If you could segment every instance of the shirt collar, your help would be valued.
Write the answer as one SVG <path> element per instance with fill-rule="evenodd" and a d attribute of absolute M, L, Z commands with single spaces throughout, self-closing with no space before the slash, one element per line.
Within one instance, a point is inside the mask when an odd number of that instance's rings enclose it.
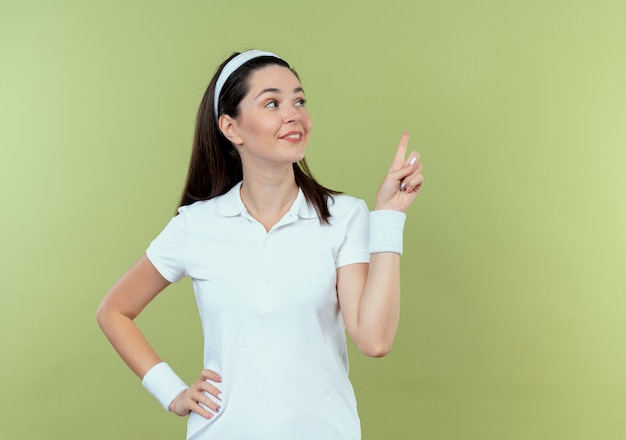
<path fill-rule="evenodd" d="M 232 217 L 244 214 L 247 212 L 240 195 L 240 191 L 242 182 L 240 182 L 219 198 L 217 210 L 220 214 L 226 217 Z M 289 211 L 290 214 L 294 214 L 304 219 L 312 219 L 317 218 L 317 213 L 314 207 L 308 203 L 301 188 L 299 188 L 298 196 L 297 197 Z"/>

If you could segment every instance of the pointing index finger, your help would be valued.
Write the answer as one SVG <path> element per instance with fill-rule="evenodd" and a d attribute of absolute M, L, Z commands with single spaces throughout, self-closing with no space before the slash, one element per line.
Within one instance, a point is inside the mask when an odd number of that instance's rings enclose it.
<path fill-rule="evenodd" d="M 394 159 L 392 165 L 392 169 L 398 169 L 404 166 L 405 159 L 404 159 L 406 152 L 410 135 L 408 132 L 403 132 L 402 136 L 398 145 Z"/>

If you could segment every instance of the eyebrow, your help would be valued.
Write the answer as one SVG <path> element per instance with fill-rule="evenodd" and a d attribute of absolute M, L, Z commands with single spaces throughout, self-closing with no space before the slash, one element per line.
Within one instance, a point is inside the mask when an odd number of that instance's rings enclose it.
<path fill-rule="evenodd" d="M 280 89 L 276 88 L 266 88 L 256 95 L 254 99 L 256 99 L 262 95 L 266 93 L 280 93 L 281 91 Z M 304 93 L 304 89 L 302 87 L 298 87 L 294 89 L 293 90 L 293 94 L 296 94 L 300 92 Z"/>

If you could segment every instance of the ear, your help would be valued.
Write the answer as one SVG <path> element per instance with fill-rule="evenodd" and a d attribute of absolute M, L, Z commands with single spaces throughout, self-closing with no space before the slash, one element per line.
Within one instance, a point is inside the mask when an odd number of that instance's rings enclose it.
<path fill-rule="evenodd" d="M 239 135 L 237 129 L 237 121 L 230 116 L 222 114 L 219 118 L 218 122 L 219 128 L 224 136 L 232 143 L 235 145 L 243 145 L 243 139 Z"/>

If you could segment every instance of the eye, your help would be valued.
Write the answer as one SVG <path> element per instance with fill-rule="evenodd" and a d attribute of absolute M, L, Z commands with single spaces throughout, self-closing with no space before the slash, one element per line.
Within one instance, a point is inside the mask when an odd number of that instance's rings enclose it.
<path fill-rule="evenodd" d="M 278 106 L 278 105 L 277 101 L 273 100 L 269 101 L 265 104 L 266 109 L 267 108 L 277 108 Z"/>
<path fill-rule="evenodd" d="M 304 107 L 306 103 L 307 102 L 305 98 L 300 98 L 302 99 L 298 99 L 295 104 L 298 107 Z"/>

